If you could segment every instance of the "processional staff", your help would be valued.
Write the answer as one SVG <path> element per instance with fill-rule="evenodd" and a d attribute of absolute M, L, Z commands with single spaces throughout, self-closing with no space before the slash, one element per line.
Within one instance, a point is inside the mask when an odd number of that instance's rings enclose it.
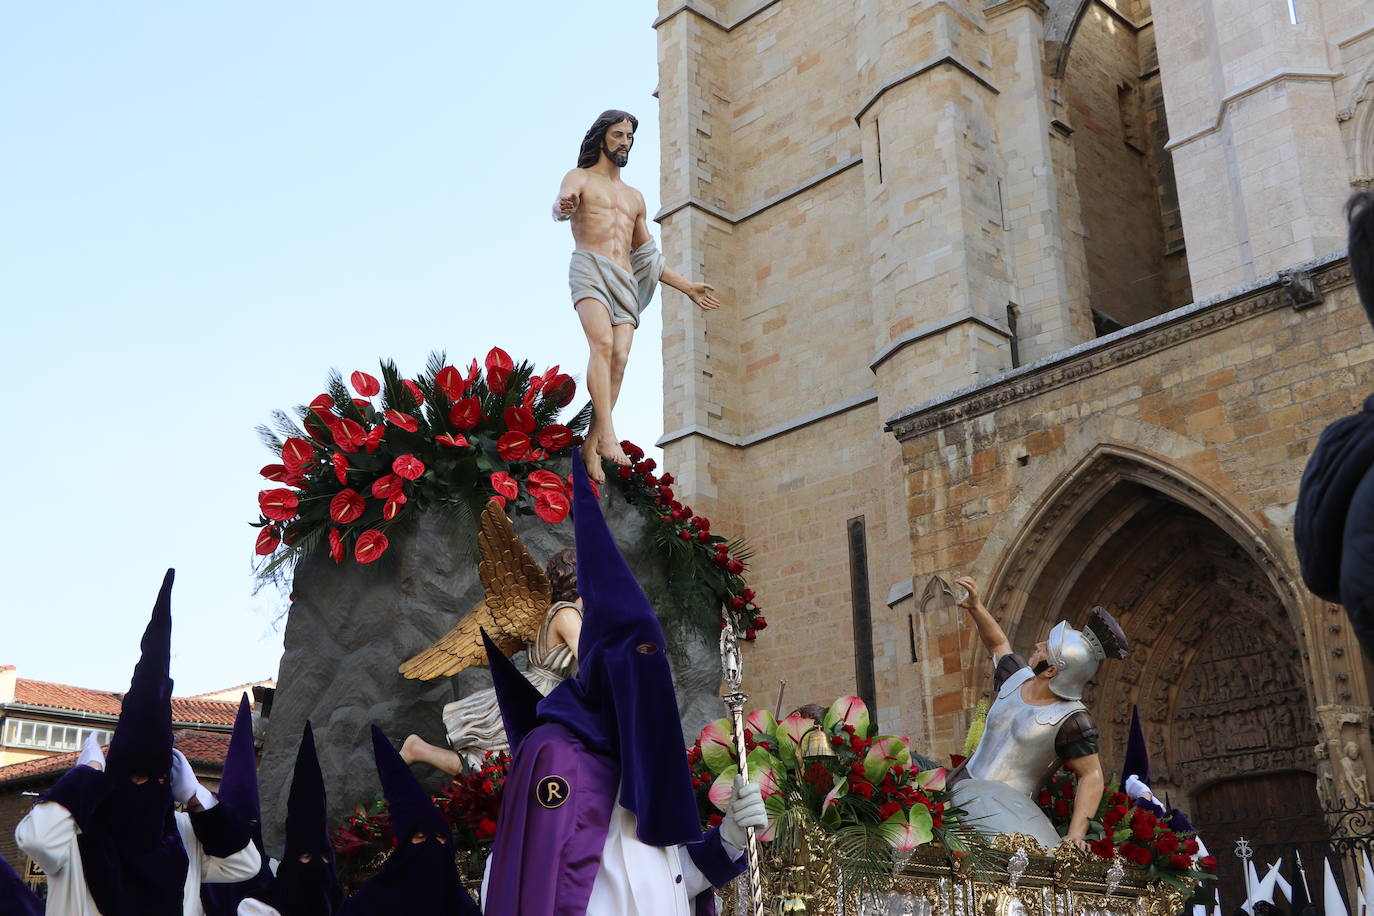
<path fill-rule="evenodd" d="M 734 735 L 735 746 L 739 762 L 739 774 L 742 779 L 748 781 L 747 751 L 745 737 L 743 708 L 749 697 L 741 692 L 742 678 L 742 662 L 737 640 L 732 623 L 727 620 L 722 630 L 720 640 L 720 653 L 723 676 L 727 691 L 722 698 L 730 714 Z M 747 839 L 748 874 L 751 893 L 751 911 L 754 916 L 764 916 L 763 896 L 760 861 L 755 828 L 751 826 L 745 828 Z"/>

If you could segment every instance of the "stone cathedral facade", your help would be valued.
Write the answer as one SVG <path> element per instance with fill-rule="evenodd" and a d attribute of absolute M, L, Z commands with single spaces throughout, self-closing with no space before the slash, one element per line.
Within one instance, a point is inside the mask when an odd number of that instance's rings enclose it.
<path fill-rule="evenodd" d="M 713 283 L 729 307 L 706 315 L 677 295 L 664 302 L 665 459 L 696 508 L 753 542 L 753 574 L 772 624 L 746 657 L 750 691 L 765 706 L 785 679 L 787 708 L 855 692 L 871 701 L 882 730 L 912 735 L 935 758 L 960 749 L 971 709 L 989 686 L 990 666 L 948 592 L 956 575 L 974 575 L 1016 646 L 1027 651 L 1063 616 L 1080 625 L 1093 604 L 1110 607 L 1135 643 L 1130 660 L 1105 664 L 1090 694 L 1109 771 L 1118 766 L 1132 703 L 1140 706 L 1159 790 L 1190 811 L 1219 846 L 1244 832 L 1261 848 L 1318 838 L 1325 809 L 1367 799 L 1374 766 L 1369 730 L 1374 674 L 1335 608 L 1302 588 L 1291 534 L 1298 480 L 1318 433 L 1374 391 L 1374 338 L 1349 284 L 1342 204 L 1354 188 L 1374 184 L 1374 5 L 1362 0 L 660 0 L 657 23 L 664 209 L 657 216 L 669 262 Z"/>

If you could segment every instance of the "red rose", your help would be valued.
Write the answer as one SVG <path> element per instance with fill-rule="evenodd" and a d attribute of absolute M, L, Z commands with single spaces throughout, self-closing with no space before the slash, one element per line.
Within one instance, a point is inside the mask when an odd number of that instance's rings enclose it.
<path fill-rule="evenodd" d="M 372 496 L 379 499 L 393 499 L 399 494 L 404 494 L 404 480 L 396 474 L 389 474 L 375 480 L 371 487 Z"/>
<path fill-rule="evenodd" d="M 536 424 L 532 412 L 523 407 L 511 407 L 506 409 L 504 416 L 505 425 L 511 430 L 527 433 L 533 433 Z"/>
<path fill-rule="evenodd" d="M 1053 812 L 1056 817 L 1063 818 L 1069 816 L 1069 807 L 1067 802 L 1063 799 L 1055 799 L 1053 803 Z"/>
<path fill-rule="evenodd" d="M 389 410 L 385 412 L 385 419 L 393 425 L 409 432 L 416 432 L 418 429 L 418 423 L 415 418 L 407 414 L 394 410 Z"/>
<path fill-rule="evenodd" d="M 389 521 L 393 520 L 399 513 L 404 503 L 404 500 L 394 500 L 387 500 L 383 505 L 382 515 L 384 520 Z"/>
<path fill-rule="evenodd" d="M 297 494 L 291 490 L 283 488 L 260 491 L 258 498 L 260 509 L 264 516 L 274 521 L 288 521 L 296 516 L 300 499 Z"/>
<path fill-rule="evenodd" d="M 1114 858 L 1114 850 L 1110 839 L 1106 837 L 1093 841 L 1089 844 L 1092 851 L 1101 858 L 1108 859 Z"/>
<path fill-rule="evenodd" d="M 576 384 L 571 377 L 565 374 L 556 374 L 552 378 L 546 377 L 543 386 L 542 395 L 545 400 L 559 407 L 565 406 L 571 402 L 576 395 L 577 388 Z"/>
<path fill-rule="evenodd" d="M 337 528 L 331 528 L 328 535 L 329 555 L 336 564 L 342 562 L 344 555 L 343 541 L 341 531 Z"/>
<path fill-rule="evenodd" d="M 364 443 L 366 450 L 369 454 L 374 453 L 382 442 L 385 431 L 385 426 L 378 425 L 369 431 L 365 439 Z"/>
<path fill-rule="evenodd" d="M 496 823 L 492 820 L 488 818 L 483 818 L 477 826 L 476 831 L 479 838 L 486 838 L 493 837 L 496 829 Z"/>
<path fill-rule="evenodd" d="M 357 452 L 364 446 L 368 434 L 361 424 L 351 419 L 345 418 L 338 418 L 331 424 L 330 429 L 335 442 L 340 449 L 346 452 Z"/>
<path fill-rule="evenodd" d="M 1214 856 L 1209 855 L 1201 857 L 1199 864 L 1204 872 L 1211 873 L 1215 873 L 1217 868 L 1217 861 Z"/>
<path fill-rule="evenodd" d="M 1074 784 L 1071 782 L 1065 781 L 1060 784 L 1061 796 L 1066 799 L 1073 799 L 1075 796 L 1075 791 Z"/>
<path fill-rule="evenodd" d="M 562 521 L 568 516 L 570 509 L 570 502 L 565 492 L 561 490 L 542 489 L 536 494 L 534 509 L 536 514 L 547 523 L 556 524 Z"/>
<path fill-rule="evenodd" d="M 449 416 L 450 422 L 456 429 L 465 430 L 474 428 L 482 421 L 483 417 L 479 400 L 475 397 L 468 397 L 460 400 L 453 405 Z"/>
<path fill-rule="evenodd" d="M 356 371 L 351 374 L 350 379 L 352 386 L 358 393 L 364 397 L 370 397 L 376 395 L 380 390 L 380 384 L 376 378 L 366 373 L 360 371 Z"/>
<path fill-rule="evenodd" d="M 270 464 L 263 467 L 260 471 L 260 475 L 267 479 L 274 481 L 280 481 L 285 478 L 287 469 L 281 464 Z"/>
<path fill-rule="evenodd" d="M 540 446 L 551 452 L 558 452 L 568 447 L 572 439 L 572 434 L 569 428 L 560 424 L 550 424 L 538 433 L 538 441 Z"/>
<path fill-rule="evenodd" d="M 1185 854 L 1176 853 L 1169 856 L 1169 863 L 1170 867 L 1180 870 L 1187 870 L 1191 868 L 1192 862 L 1191 857 Z"/>
<path fill-rule="evenodd" d="M 757 616 L 753 622 L 753 629 L 760 631 L 766 629 L 768 625 L 766 619 L 762 616 Z"/>
<path fill-rule="evenodd" d="M 344 455 L 336 452 L 332 455 L 331 459 L 335 473 L 336 478 L 340 485 L 347 485 L 347 472 L 349 468 L 348 462 Z"/>
<path fill-rule="evenodd" d="M 355 548 L 354 555 L 357 562 L 364 564 L 373 562 L 385 552 L 389 545 L 389 539 L 379 531 L 374 529 L 370 529 L 360 534 Z"/>
<path fill-rule="evenodd" d="M 730 559 L 726 565 L 729 572 L 736 575 L 740 575 L 744 571 L 744 566 L 743 562 L 737 559 Z"/>
<path fill-rule="evenodd" d="M 445 366 L 439 370 L 435 377 L 435 385 L 451 403 L 461 399 L 465 390 L 465 384 L 463 378 L 453 366 Z"/>
<path fill-rule="evenodd" d="M 415 382 L 411 380 L 402 380 L 401 384 L 403 385 L 413 398 L 417 407 L 424 404 L 424 396 L 421 390 Z"/>
<path fill-rule="evenodd" d="M 412 454 L 405 454 L 397 457 L 393 462 L 392 469 L 395 474 L 407 480 L 416 480 L 425 472 L 425 465 Z"/>
<path fill-rule="evenodd" d="M 263 527 L 256 539 L 255 550 L 256 554 L 263 556 L 273 553 L 281 542 L 280 534 L 274 526 Z"/>
<path fill-rule="evenodd" d="M 666 486 L 670 486 L 675 482 L 675 478 L 670 474 L 664 474 L 660 479 L 661 483 Z"/>
<path fill-rule="evenodd" d="M 1156 852 L 1162 855 L 1168 855 L 1177 852 L 1179 847 L 1179 842 L 1177 836 L 1171 832 L 1160 834 L 1153 844 Z"/>
<path fill-rule="evenodd" d="M 506 499 L 515 500 L 519 494 L 518 483 L 508 472 L 502 471 L 490 475 L 491 486 L 496 493 Z"/>
<path fill-rule="evenodd" d="M 888 801 L 879 806 L 878 811 L 878 820 L 883 821 L 902 810 L 901 804 L 894 801 Z"/>
<path fill-rule="evenodd" d="M 351 488 L 345 488 L 337 493 L 330 501 L 330 515 L 333 521 L 340 524 L 347 524 L 353 522 L 363 514 L 365 507 L 365 500 L 361 494 Z"/>
<path fill-rule="evenodd" d="M 1190 856 L 1194 855 L 1199 851 L 1199 846 L 1195 838 L 1188 838 L 1182 842 L 1182 851 Z"/>
<path fill-rule="evenodd" d="M 622 479 L 628 480 L 632 478 L 634 473 L 631 467 L 625 466 L 621 466 L 617 468 L 617 475 Z"/>
<path fill-rule="evenodd" d="M 436 442 L 447 447 L 453 448 L 466 447 L 470 444 L 466 437 L 460 434 L 449 434 L 445 433 L 434 437 Z"/>
<path fill-rule="evenodd" d="M 1156 828 L 1153 824 L 1141 823 L 1132 826 L 1132 836 L 1137 839 L 1146 840 L 1151 839 L 1156 832 Z"/>
<path fill-rule="evenodd" d="M 498 439 L 497 446 L 498 455 L 505 461 L 518 461 L 523 460 L 530 450 L 530 440 L 528 434 L 517 431 L 511 431 L 504 434 Z"/>
<path fill-rule="evenodd" d="M 746 603 L 741 596 L 735 596 L 731 598 L 731 606 L 734 611 L 742 611 Z"/>
<path fill-rule="evenodd" d="M 298 471 L 309 466 L 313 461 L 314 449 L 310 441 L 297 437 L 290 437 L 283 443 L 282 450 L 283 463 L 288 470 Z"/>

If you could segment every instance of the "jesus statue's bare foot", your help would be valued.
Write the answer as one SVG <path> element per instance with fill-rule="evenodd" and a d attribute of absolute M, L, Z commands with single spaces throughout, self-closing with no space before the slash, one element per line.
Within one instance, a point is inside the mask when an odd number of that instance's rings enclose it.
<path fill-rule="evenodd" d="M 597 450 L 601 457 L 619 466 L 630 466 L 631 462 L 622 447 L 614 432 L 610 432 L 597 437 Z"/>
<path fill-rule="evenodd" d="M 581 455 L 588 478 L 594 483 L 598 485 L 605 483 L 605 476 L 602 466 L 601 456 L 598 451 L 597 441 L 593 432 L 589 431 L 587 436 L 581 448 Z"/>

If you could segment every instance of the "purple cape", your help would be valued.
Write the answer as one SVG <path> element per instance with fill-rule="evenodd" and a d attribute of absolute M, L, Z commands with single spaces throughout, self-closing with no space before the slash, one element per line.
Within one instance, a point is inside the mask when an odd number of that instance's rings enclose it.
<path fill-rule="evenodd" d="M 598 872 L 621 774 L 614 760 L 592 750 L 563 725 L 548 722 L 535 728 L 520 744 L 506 780 L 496 834 L 490 856 L 490 869 L 483 909 L 485 916 L 583 916 Z M 717 829 L 710 831 L 704 841 L 686 846 L 693 862 L 715 887 L 723 886 L 744 870 L 745 860 L 734 861 L 722 846 Z M 697 916 L 715 914 L 713 894 L 702 893 L 695 902 Z M 565 801 L 550 808 L 547 796 L 550 782 L 568 795 Z"/>

